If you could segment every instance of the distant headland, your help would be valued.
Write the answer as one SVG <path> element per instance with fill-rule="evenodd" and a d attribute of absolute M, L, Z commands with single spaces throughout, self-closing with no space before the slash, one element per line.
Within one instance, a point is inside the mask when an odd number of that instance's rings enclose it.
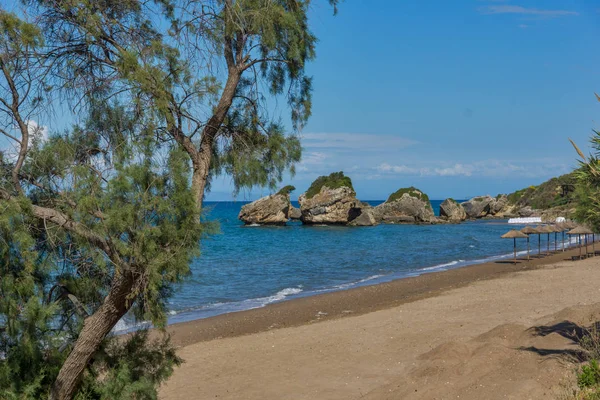
<path fill-rule="evenodd" d="M 427 194 L 414 187 L 401 188 L 391 194 L 385 202 L 375 207 L 358 199 L 350 178 L 340 171 L 326 176 L 320 176 L 311 184 L 307 191 L 299 196 L 300 209 L 296 208 L 290 202 L 290 193 L 296 189 L 292 186 L 286 186 L 276 193 L 259 199 L 242 207 L 238 217 L 244 224 L 273 225 L 284 225 L 291 220 L 298 220 L 307 225 L 322 225 L 372 226 L 380 224 L 436 224 L 459 223 L 464 221 L 484 218 L 489 219 L 504 219 L 518 217 L 540 217 L 545 221 L 553 220 L 559 216 L 568 217 L 573 214 L 576 203 L 574 194 L 575 178 L 573 173 L 551 179 L 537 186 L 531 186 L 509 194 L 499 194 L 494 197 L 487 195 L 477 196 L 460 203 L 451 198 L 445 199 L 440 206 L 440 216 L 435 215 Z"/>

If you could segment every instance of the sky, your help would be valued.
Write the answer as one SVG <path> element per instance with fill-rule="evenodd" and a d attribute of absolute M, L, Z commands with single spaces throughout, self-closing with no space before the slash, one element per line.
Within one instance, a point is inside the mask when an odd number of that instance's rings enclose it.
<path fill-rule="evenodd" d="M 344 0 L 335 18 L 325 0 L 316 0 L 310 16 L 310 23 L 319 40 L 316 59 L 307 69 L 314 78 L 313 115 L 302 132 L 303 158 L 294 177 L 287 176 L 281 186 L 292 183 L 297 189 L 292 198 L 304 192 L 316 177 L 342 170 L 352 179 L 358 198 L 365 200 L 384 199 L 400 187 L 415 186 L 434 199 L 454 198 L 463 199 L 478 195 L 508 193 L 570 171 L 577 165 L 577 155 L 567 139 L 571 138 L 587 152 L 592 129 L 599 128 L 600 104 L 593 93 L 600 92 L 600 1 L 462 0 L 440 1 Z M 208 200 L 232 200 L 232 187 L 230 177 L 215 179 Z M 265 187 L 239 194 L 236 200 L 251 200 L 270 193 Z M 286 118 L 289 112 L 281 104 L 272 111 Z"/>
<path fill-rule="evenodd" d="M 316 59 L 306 67 L 314 82 L 312 117 L 301 133 L 303 155 L 295 176 L 285 175 L 281 186 L 292 184 L 298 189 L 291 195 L 294 200 L 319 176 L 342 171 L 351 178 L 360 200 L 383 200 L 399 188 L 415 186 L 434 199 L 466 199 L 478 195 L 508 193 L 568 172 L 577 166 L 577 155 L 567 139 L 572 138 L 586 153 L 590 151 L 587 145 L 593 129 L 600 129 L 600 103 L 595 96 L 600 90 L 600 0 L 433 0 L 411 1 L 385 0 L 343 0 L 335 17 L 326 0 L 313 0 L 309 24 L 319 40 Z M 253 200 L 271 193 L 267 187 L 243 191 L 234 198 L 231 177 L 221 176 L 214 179 L 207 201 Z M 272 101 L 270 114 L 289 122 L 289 112 L 284 101 Z M 15 3 L 0 0 L 1 5 L 10 9 Z"/>

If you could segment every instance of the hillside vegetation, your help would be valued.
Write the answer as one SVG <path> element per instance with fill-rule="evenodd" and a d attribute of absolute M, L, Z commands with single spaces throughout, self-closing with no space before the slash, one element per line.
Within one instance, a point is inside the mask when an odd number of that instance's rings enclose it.
<path fill-rule="evenodd" d="M 576 173 L 572 172 L 568 174 L 553 178 L 537 186 L 532 186 L 517 191 L 508 195 L 508 200 L 510 204 L 522 207 L 529 206 L 533 208 L 542 210 L 557 207 L 575 205 L 575 194 L 574 190 L 576 181 L 575 174 Z"/>

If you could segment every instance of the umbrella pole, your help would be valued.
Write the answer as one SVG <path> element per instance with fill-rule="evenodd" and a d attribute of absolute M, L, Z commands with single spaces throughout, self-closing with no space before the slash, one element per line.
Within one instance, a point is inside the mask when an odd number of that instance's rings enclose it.
<path fill-rule="evenodd" d="M 527 260 L 530 261 L 530 244 L 529 235 L 527 235 Z"/>
<path fill-rule="evenodd" d="M 595 235 L 593 232 L 592 237 L 592 243 L 594 257 L 596 255 L 595 252 Z"/>
<path fill-rule="evenodd" d="M 566 232 L 562 231 L 562 250 L 564 253 L 565 249 L 565 233 Z"/>
<path fill-rule="evenodd" d="M 541 234 L 538 234 L 538 258 L 542 257 L 541 256 Z"/>
<path fill-rule="evenodd" d="M 554 246 L 555 244 L 554 248 L 555 246 L 555 252 L 557 252 L 557 232 L 553 232 L 555 233 L 555 241 Z"/>
<path fill-rule="evenodd" d="M 516 255 L 516 238 L 513 238 L 514 244 L 513 251 L 514 249 L 514 264 L 518 263 L 517 262 Z"/>
<path fill-rule="evenodd" d="M 580 252 L 579 250 L 580 260 L 582 257 L 582 252 L 581 239 L 581 235 L 578 235 L 579 243 L 579 248 Z"/>
<path fill-rule="evenodd" d="M 586 258 L 588 255 L 588 236 L 586 233 L 585 238 L 585 242 Z"/>
<path fill-rule="evenodd" d="M 550 236 L 548 232 L 547 235 L 547 254 L 545 255 L 549 255 L 550 253 Z"/>

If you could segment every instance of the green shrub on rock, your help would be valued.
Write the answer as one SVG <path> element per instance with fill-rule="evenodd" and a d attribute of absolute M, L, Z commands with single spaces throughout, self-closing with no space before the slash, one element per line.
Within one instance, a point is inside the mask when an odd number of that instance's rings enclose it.
<path fill-rule="evenodd" d="M 321 176 L 316 179 L 311 185 L 307 191 L 305 196 L 308 200 L 313 197 L 321 191 L 322 187 L 326 186 L 331 189 L 335 189 L 343 187 L 348 187 L 354 191 L 351 179 L 344 175 L 343 171 L 338 172 L 334 172 L 328 176 Z"/>

